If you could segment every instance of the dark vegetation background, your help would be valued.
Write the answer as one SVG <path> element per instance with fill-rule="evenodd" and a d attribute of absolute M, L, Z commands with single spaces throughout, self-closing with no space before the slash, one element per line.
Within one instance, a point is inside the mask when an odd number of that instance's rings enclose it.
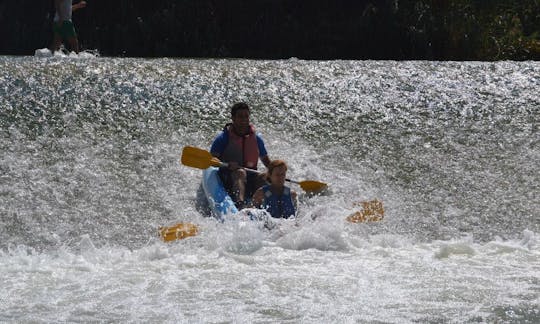
<path fill-rule="evenodd" d="M 540 0 L 421 0 L 415 1 L 393 0 L 157 0 L 87 0 L 87 7 L 74 13 L 73 19 L 78 33 L 82 49 L 98 50 L 104 56 L 173 57 L 227 57 L 276 59 L 295 57 L 303 59 L 389 59 L 466 60 L 540 60 Z M 51 28 L 54 9 L 53 0 L 0 0 L 0 55 L 33 55 L 35 49 L 48 47 L 52 38 Z"/>

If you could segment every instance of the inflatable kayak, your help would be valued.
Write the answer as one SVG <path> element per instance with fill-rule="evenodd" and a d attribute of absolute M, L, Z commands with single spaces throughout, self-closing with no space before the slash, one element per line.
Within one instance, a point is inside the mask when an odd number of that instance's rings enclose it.
<path fill-rule="evenodd" d="M 227 192 L 218 174 L 218 167 L 209 167 L 203 171 L 202 184 L 203 190 L 206 197 L 213 216 L 223 221 L 225 215 L 238 213 L 238 210 L 229 194 Z"/>
<path fill-rule="evenodd" d="M 218 174 L 218 167 L 209 167 L 203 171 L 202 184 L 203 190 L 211 210 L 212 216 L 221 221 L 225 221 L 227 215 L 231 216 L 238 221 L 256 221 L 263 222 L 266 228 L 273 228 L 275 225 L 270 214 L 265 210 L 254 208 L 247 208 L 240 210 L 236 207 L 232 199 L 226 190 Z"/>

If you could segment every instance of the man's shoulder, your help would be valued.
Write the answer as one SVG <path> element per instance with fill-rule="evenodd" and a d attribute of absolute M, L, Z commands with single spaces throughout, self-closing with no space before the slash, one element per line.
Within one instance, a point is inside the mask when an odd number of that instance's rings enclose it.
<path fill-rule="evenodd" d="M 226 131 L 222 130 L 216 136 L 211 146 L 211 152 L 221 154 L 225 148 L 228 142 L 228 134 Z"/>

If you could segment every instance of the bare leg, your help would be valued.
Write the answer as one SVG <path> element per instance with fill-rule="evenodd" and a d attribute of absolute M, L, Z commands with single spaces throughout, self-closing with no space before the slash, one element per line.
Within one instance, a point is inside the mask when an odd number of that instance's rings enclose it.
<path fill-rule="evenodd" d="M 264 174 L 258 174 L 255 180 L 255 185 L 254 189 L 256 190 L 261 187 L 267 184 L 269 184 L 266 178 L 266 175 Z"/>
<path fill-rule="evenodd" d="M 50 49 L 53 53 L 59 50 L 60 46 L 62 42 L 61 38 L 57 36 L 54 37 L 54 38 L 52 47 Z"/>
<path fill-rule="evenodd" d="M 50 49 L 52 53 L 53 53 L 59 50 L 60 46 L 62 42 L 62 39 L 55 31 L 52 44 Z"/>
<path fill-rule="evenodd" d="M 71 50 L 76 52 L 78 55 L 79 51 L 79 46 L 77 37 L 70 37 L 68 40 Z"/>
<path fill-rule="evenodd" d="M 241 202 L 245 201 L 245 195 L 247 178 L 247 174 L 245 170 L 243 169 L 239 169 L 232 172 L 233 188 L 232 188 L 234 193 L 236 194 L 236 198 L 237 202 Z"/>

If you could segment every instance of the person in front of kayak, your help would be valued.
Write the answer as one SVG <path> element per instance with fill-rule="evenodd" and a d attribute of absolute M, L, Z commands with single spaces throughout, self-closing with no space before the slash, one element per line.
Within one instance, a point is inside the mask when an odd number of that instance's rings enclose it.
<path fill-rule="evenodd" d="M 222 167 L 219 171 L 219 175 L 227 191 L 231 194 L 232 198 L 239 209 L 243 208 L 247 203 L 246 198 L 251 197 L 256 188 L 262 185 L 260 178 L 256 173 L 245 171 L 249 169 L 257 170 L 258 162 L 259 158 L 267 168 L 270 162 L 270 160 L 263 140 L 260 134 L 256 133 L 254 126 L 250 122 L 250 108 L 246 103 L 242 102 L 233 105 L 231 109 L 231 115 L 232 123 L 226 124 L 223 130 L 214 140 L 211 146 L 210 153 L 224 162 L 228 164 L 227 168 Z"/>
<path fill-rule="evenodd" d="M 263 186 L 257 190 L 253 196 L 252 202 L 255 207 L 261 208 L 266 210 L 275 218 L 285 218 L 294 217 L 296 213 L 296 206 L 297 196 L 296 192 L 285 186 L 286 175 L 287 171 L 287 164 L 282 160 L 272 160 L 268 166 L 268 170 L 266 174 L 267 180 L 269 184 Z"/>

